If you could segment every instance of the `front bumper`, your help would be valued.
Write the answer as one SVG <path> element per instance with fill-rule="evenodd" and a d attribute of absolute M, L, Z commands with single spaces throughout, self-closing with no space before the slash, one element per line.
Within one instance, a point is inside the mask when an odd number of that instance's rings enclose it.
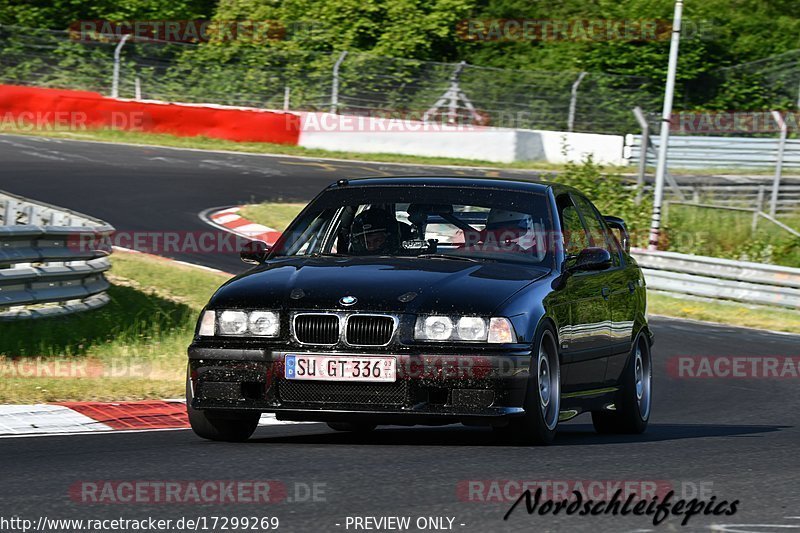
<path fill-rule="evenodd" d="M 333 422 L 342 421 L 405 425 L 462 423 L 471 424 L 503 424 L 507 417 L 521 414 L 529 373 L 531 352 L 521 351 L 491 354 L 444 353 L 430 354 L 358 353 L 359 358 L 374 355 L 391 355 L 397 359 L 397 381 L 393 383 L 367 383 L 287 380 L 284 376 L 284 358 L 286 354 L 356 355 L 351 352 L 298 350 L 236 349 L 199 347 L 193 345 L 189 350 L 189 364 L 192 392 L 191 406 L 196 409 L 231 410 L 252 410 L 275 413 L 278 419 Z"/>

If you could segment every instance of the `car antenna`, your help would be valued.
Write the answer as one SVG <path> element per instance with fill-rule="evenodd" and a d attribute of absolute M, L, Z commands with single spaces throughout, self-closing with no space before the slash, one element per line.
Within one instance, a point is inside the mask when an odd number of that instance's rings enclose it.
<path fill-rule="evenodd" d="M 338 180 L 337 183 L 338 186 L 346 186 L 349 184 L 349 180 L 344 178 Z"/>

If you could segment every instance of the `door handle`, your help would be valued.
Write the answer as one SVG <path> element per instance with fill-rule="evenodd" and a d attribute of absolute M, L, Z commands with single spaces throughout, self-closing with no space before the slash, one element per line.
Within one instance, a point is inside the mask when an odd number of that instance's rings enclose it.
<path fill-rule="evenodd" d="M 610 289 L 607 287 L 603 287 L 601 291 L 603 298 L 607 300 L 609 297 L 610 293 Z"/>
<path fill-rule="evenodd" d="M 635 282 L 629 281 L 628 284 L 629 291 L 631 294 L 635 292 L 636 288 Z"/>

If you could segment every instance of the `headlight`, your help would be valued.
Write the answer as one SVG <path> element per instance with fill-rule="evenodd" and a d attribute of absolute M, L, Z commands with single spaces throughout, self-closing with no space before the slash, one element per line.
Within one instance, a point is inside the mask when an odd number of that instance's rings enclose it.
<path fill-rule="evenodd" d="M 250 311 L 225 310 L 221 311 L 207 311 L 203 314 L 198 332 L 199 336 L 211 336 L 215 334 L 226 336 L 242 336 L 275 337 L 280 336 L 280 314 L 275 311 Z"/>
<path fill-rule="evenodd" d="M 444 316 L 431 316 L 423 318 L 419 318 L 417 322 L 416 331 L 416 337 L 429 340 L 446 340 L 450 338 L 453 332 L 453 324 L 451 318 Z"/>
<path fill-rule="evenodd" d="M 463 340 L 476 341 L 486 340 L 487 334 L 487 327 L 485 319 L 478 317 L 461 317 L 458 322 L 458 337 Z"/>
<path fill-rule="evenodd" d="M 246 332 L 248 324 L 247 313 L 240 311 L 229 311 L 222 311 L 219 316 L 219 320 L 218 324 L 219 328 L 219 333 L 222 335 L 240 335 Z"/>
<path fill-rule="evenodd" d="M 252 311 L 249 316 L 249 331 L 254 335 L 261 336 L 274 337 L 278 336 L 280 327 L 279 316 L 277 312 L 269 311 Z"/>
<path fill-rule="evenodd" d="M 488 319 L 482 317 L 464 316 L 421 316 L 417 318 L 415 329 L 415 340 L 437 341 L 470 342 L 506 343 L 516 343 L 516 337 L 511 322 L 507 318 L 495 317 Z"/>

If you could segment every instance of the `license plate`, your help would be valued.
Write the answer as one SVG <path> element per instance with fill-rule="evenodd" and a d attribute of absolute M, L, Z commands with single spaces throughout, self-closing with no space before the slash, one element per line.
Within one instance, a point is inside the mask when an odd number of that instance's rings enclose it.
<path fill-rule="evenodd" d="M 285 378 L 295 380 L 359 381 L 368 382 L 396 382 L 396 359 L 392 357 L 325 356 L 321 355 L 290 355 L 285 355 Z"/>

